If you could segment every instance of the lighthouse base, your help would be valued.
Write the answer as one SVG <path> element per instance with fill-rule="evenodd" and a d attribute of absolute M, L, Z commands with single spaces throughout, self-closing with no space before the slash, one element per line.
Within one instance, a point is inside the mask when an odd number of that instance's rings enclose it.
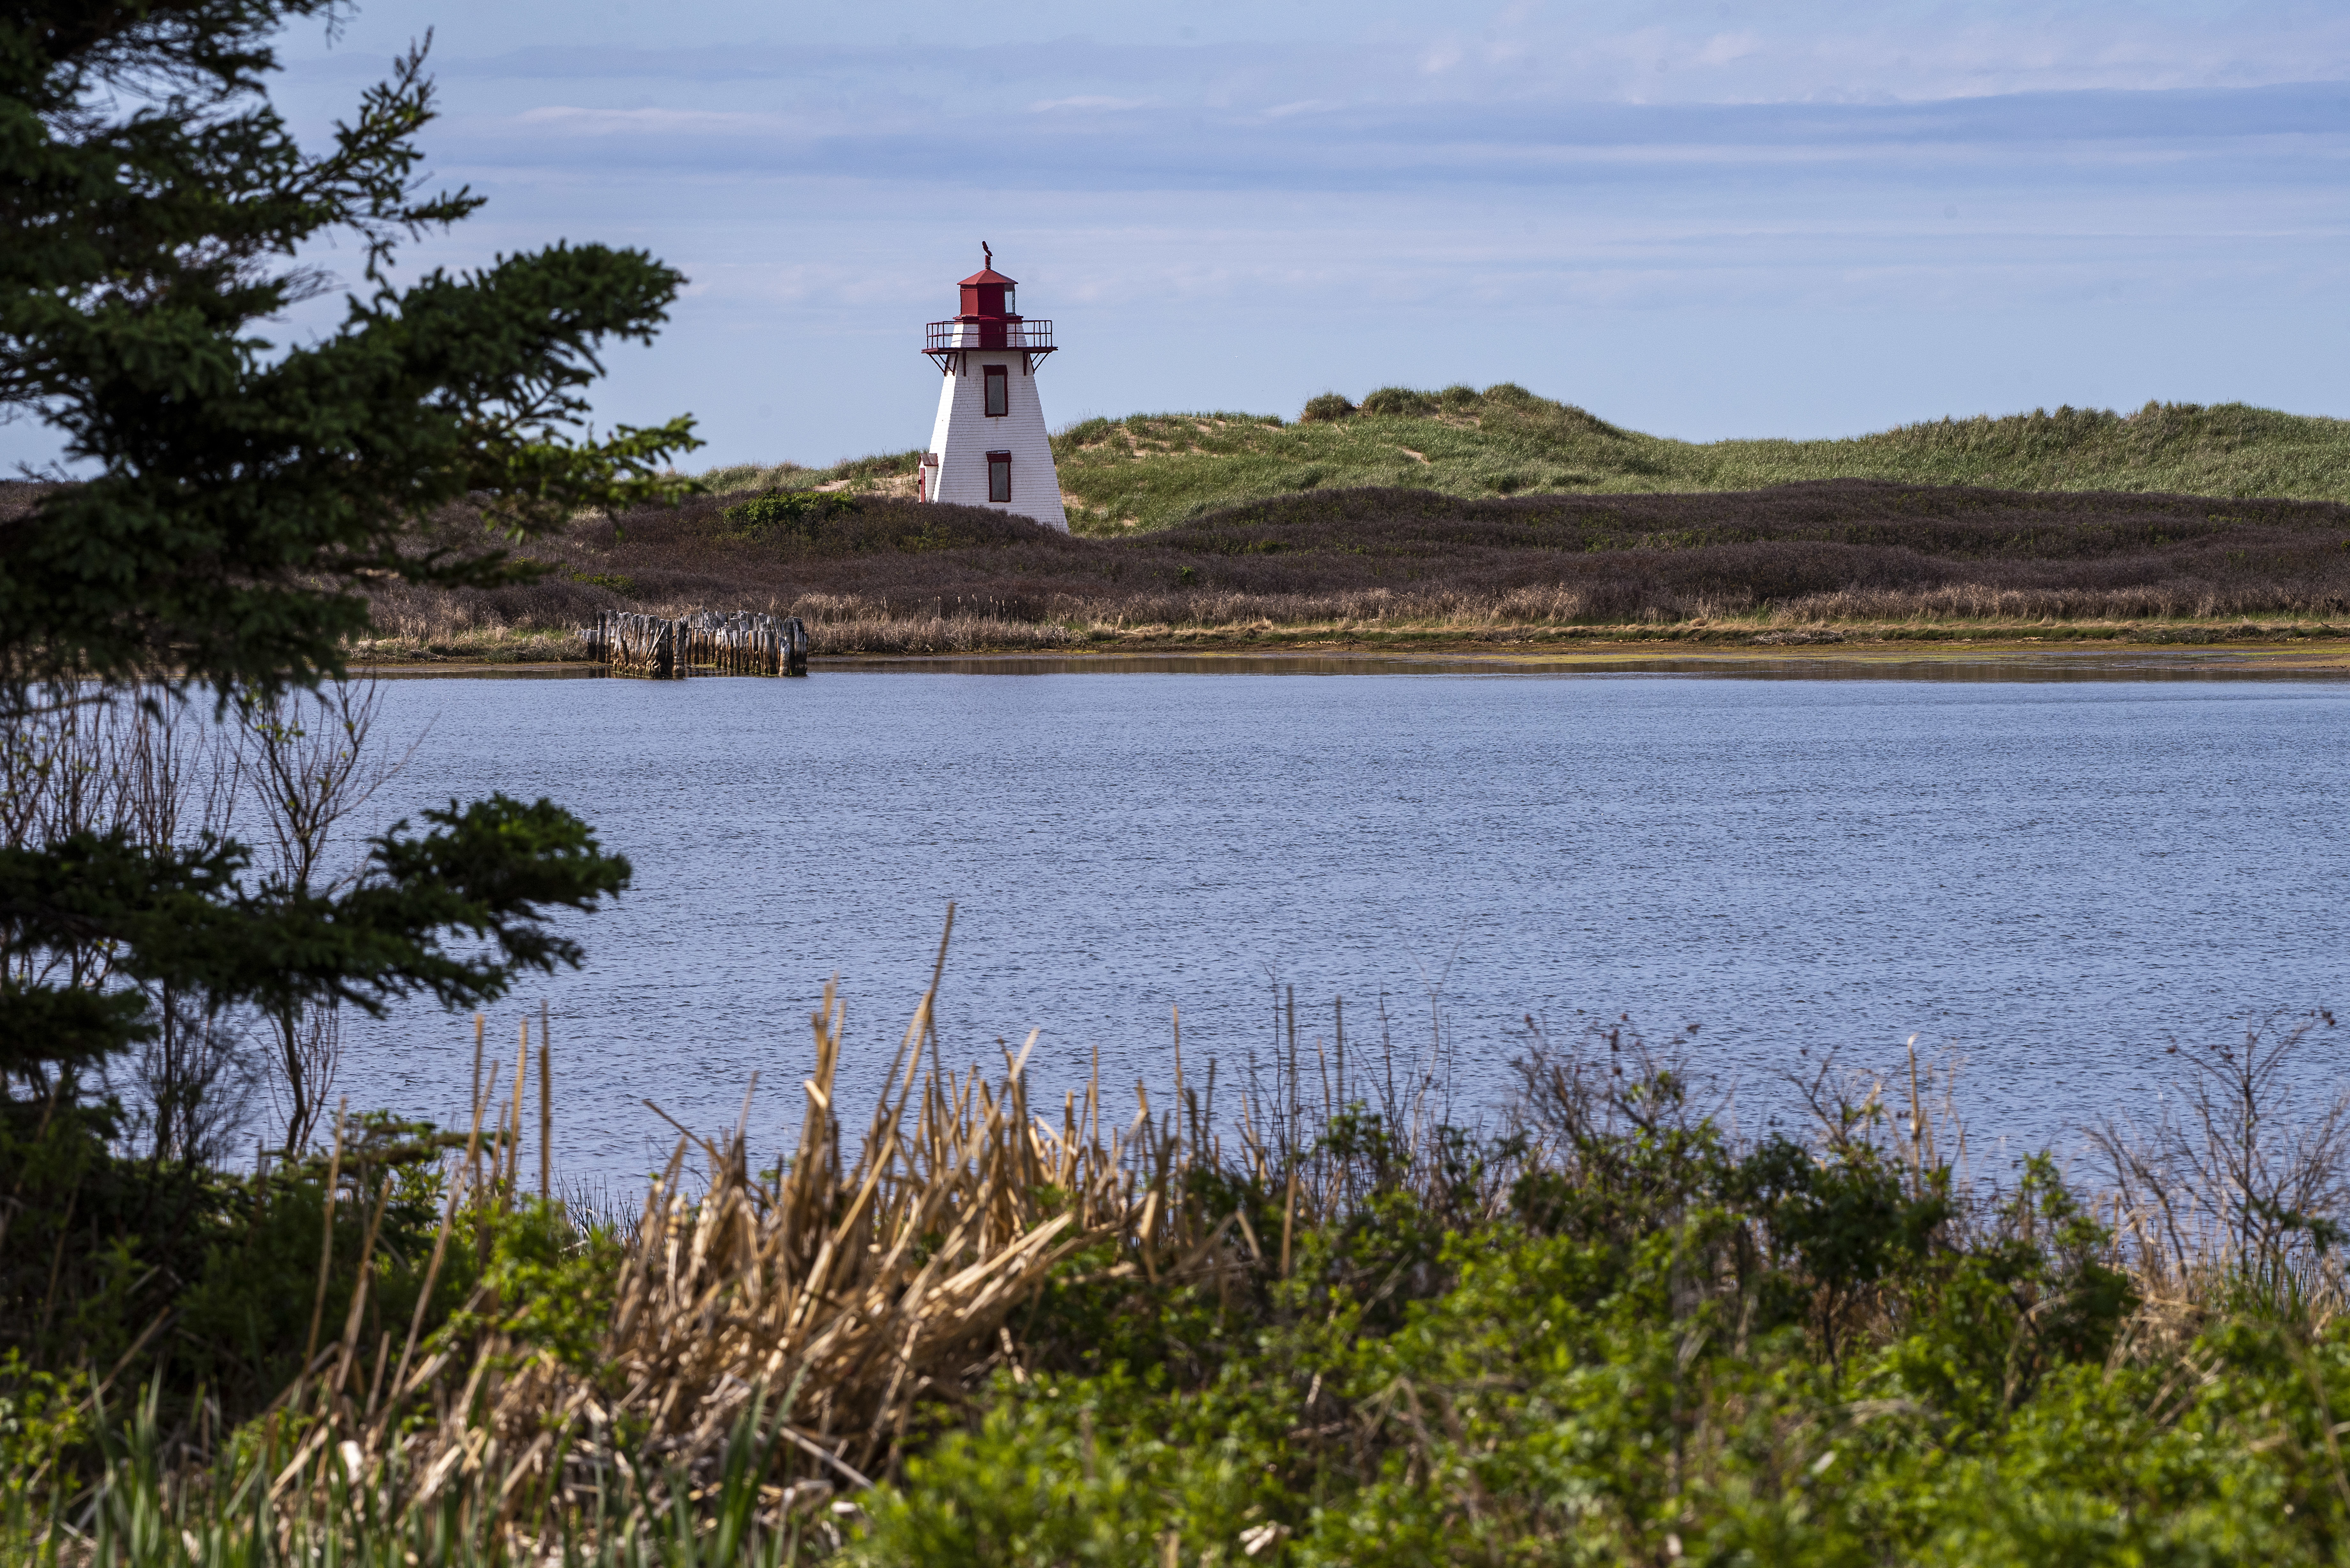
<path fill-rule="evenodd" d="M 1036 384 L 1036 359 L 1019 351 L 962 350 L 947 359 L 934 429 L 922 470 L 922 499 L 990 508 L 1023 516 L 1066 533 L 1068 526 Z"/>

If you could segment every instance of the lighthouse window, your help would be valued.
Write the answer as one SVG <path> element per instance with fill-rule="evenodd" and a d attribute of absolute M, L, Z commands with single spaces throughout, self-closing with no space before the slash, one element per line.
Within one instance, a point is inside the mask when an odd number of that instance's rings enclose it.
<path fill-rule="evenodd" d="M 1007 451 L 987 453 L 988 475 L 988 499 L 994 503 L 1008 503 L 1011 499 L 1011 454 Z"/>
<path fill-rule="evenodd" d="M 987 417 L 1003 417 L 1008 415 L 1008 369 L 1005 366 L 991 365 L 983 368 L 984 411 Z"/>

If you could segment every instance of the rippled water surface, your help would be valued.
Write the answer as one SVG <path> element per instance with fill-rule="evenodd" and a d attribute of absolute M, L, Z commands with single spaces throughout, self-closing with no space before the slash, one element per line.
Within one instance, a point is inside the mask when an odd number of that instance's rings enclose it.
<path fill-rule="evenodd" d="M 660 1127 L 644 1097 L 692 1126 L 732 1125 L 752 1071 L 762 1074 L 754 1126 L 795 1125 L 810 1009 L 836 971 L 849 1000 L 852 1099 L 872 1085 L 927 978 L 946 901 L 958 905 L 941 1012 L 950 1057 L 973 1061 L 1041 1026 L 1038 1074 L 1056 1087 L 1085 1079 L 1096 1050 L 1110 1083 L 1166 1079 L 1170 1005 L 1182 1006 L 1187 1071 L 1212 1054 L 1230 1070 L 1273 1044 L 1272 984 L 1295 985 L 1307 1054 L 1342 994 L 1355 1061 L 1377 1044 L 1382 1002 L 1399 1057 L 1427 1052 L 1438 1016 L 1465 1102 L 1499 1091 L 1532 1013 L 1558 1032 L 1627 1012 L 1656 1037 L 1698 1023 L 1693 1056 L 1734 1083 L 1750 1120 L 1784 1100 L 1781 1076 L 1838 1047 L 1854 1062 L 1897 1064 L 1906 1037 L 1966 1058 L 1962 1092 L 1978 1133 L 2046 1141 L 2070 1122 L 2149 1106 L 2173 1038 L 2219 1038 L 2272 1013 L 2345 1002 L 2350 685 L 2333 682 L 1850 680 L 1440 674 L 973 673 L 828 669 L 804 681 L 458 679 L 391 682 L 383 733 L 429 736 L 379 803 L 387 816 L 493 789 L 569 805 L 636 865 L 636 887 L 614 910 L 577 921 L 588 967 L 526 988 L 493 1020 L 509 1057 L 523 1002 L 553 1001 L 563 1165 L 618 1179 L 643 1171 Z M 424 1007 L 354 1031 L 344 1085 L 354 1100 L 455 1118 L 471 1065 L 470 1027 Z"/>

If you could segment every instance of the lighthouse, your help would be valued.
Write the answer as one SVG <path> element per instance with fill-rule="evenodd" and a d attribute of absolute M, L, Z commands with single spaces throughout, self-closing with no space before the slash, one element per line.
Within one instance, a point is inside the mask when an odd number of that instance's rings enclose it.
<path fill-rule="evenodd" d="M 960 281 L 960 315 L 926 325 L 924 351 L 942 371 L 943 383 L 931 441 L 921 462 L 920 499 L 986 507 L 1027 517 L 1066 533 L 1068 528 L 1036 384 L 1036 373 L 1054 348 L 1052 322 L 1024 318 L 1017 313 L 1015 280 L 993 270 L 992 251 L 983 243 L 983 269 Z"/>

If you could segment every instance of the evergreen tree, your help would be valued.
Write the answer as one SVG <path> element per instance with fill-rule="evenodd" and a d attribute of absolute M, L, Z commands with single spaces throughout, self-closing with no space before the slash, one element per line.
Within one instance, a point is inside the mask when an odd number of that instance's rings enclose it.
<path fill-rule="evenodd" d="M 348 640 L 367 627 L 369 583 L 491 586 L 534 574 L 510 549 L 591 506 L 622 506 L 675 493 L 666 462 L 694 445 L 690 421 L 596 436 L 584 397 L 604 343 L 650 339 L 683 280 L 643 253 L 567 244 L 396 287 L 390 267 L 398 244 L 460 221 L 481 203 L 470 192 L 425 192 L 417 137 L 434 111 L 422 47 L 410 52 L 319 151 L 302 148 L 268 101 L 273 37 L 291 22 L 336 23 L 337 0 L 30 0 L 0 16 L 0 411 L 52 424 L 80 478 L 0 509 L 0 725 L 14 732 L 61 702 L 253 701 L 340 677 Z M 151 1035 L 157 1024 L 142 988 L 276 1011 L 321 1001 L 374 1010 L 404 994 L 474 1006 L 500 995 L 518 974 L 579 961 L 549 918 L 594 907 L 626 887 L 629 867 L 563 809 L 497 797 L 430 812 L 373 841 L 363 877 L 329 897 L 255 874 L 244 846 L 213 838 L 173 846 L 96 832 L 0 846 L 0 1114 L 71 1104 L 84 1067 Z M 311 264 L 333 240 L 360 272 L 338 326 L 306 341 L 277 341 L 265 324 L 331 286 Z M 105 984 L 58 955 L 104 952 Z"/>

